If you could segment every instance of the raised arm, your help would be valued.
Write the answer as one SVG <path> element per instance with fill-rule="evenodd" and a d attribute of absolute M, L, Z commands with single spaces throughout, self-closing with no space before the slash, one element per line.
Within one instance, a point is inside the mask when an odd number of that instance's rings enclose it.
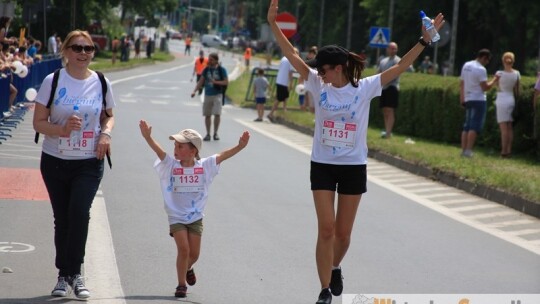
<path fill-rule="evenodd" d="M 417 58 L 424 49 L 426 47 L 419 42 L 405 55 L 397 65 L 395 65 L 381 73 L 381 85 L 383 86 L 387 84 L 391 81 L 399 76 L 409 68 Z M 437 31 L 441 28 L 444 23 L 444 17 L 440 12 L 435 18 L 433 23 Z M 423 39 L 426 43 L 432 40 L 430 36 L 422 24 L 422 35 Z"/>
<path fill-rule="evenodd" d="M 295 51 L 294 48 L 287 38 L 286 38 L 277 25 L 276 18 L 278 10 L 278 0 L 271 0 L 271 2 L 268 10 L 267 19 L 271 29 L 281 50 L 283 54 L 300 75 L 302 78 L 307 79 L 309 72 L 309 67 Z"/>
<path fill-rule="evenodd" d="M 148 144 L 156 154 L 161 161 L 165 158 L 166 154 L 164 150 L 162 148 L 151 136 L 152 126 L 148 124 L 145 120 L 140 120 L 139 126 L 140 128 L 141 133 L 143 137 L 147 142 Z"/>
<path fill-rule="evenodd" d="M 218 154 L 217 155 L 216 161 L 218 165 L 225 160 L 226 160 L 235 155 L 239 152 L 246 147 L 249 141 L 250 135 L 248 131 L 244 131 L 241 137 L 240 137 L 238 145 L 234 147 L 224 151 Z"/>

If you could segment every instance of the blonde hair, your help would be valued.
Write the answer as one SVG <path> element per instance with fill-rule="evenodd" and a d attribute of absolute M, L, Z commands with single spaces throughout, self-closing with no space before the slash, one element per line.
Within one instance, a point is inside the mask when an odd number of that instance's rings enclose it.
<path fill-rule="evenodd" d="M 512 62 L 515 62 L 515 57 L 514 53 L 510 52 L 505 52 L 502 57 L 503 62 L 505 58 L 508 57 L 512 59 Z"/>
<path fill-rule="evenodd" d="M 64 66 L 68 64 L 67 60 L 64 54 L 68 47 L 71 46 L 71 41 L 76 38 L 81 37 L 82 37 L 88 41 L 91 45 L 95 45 L 94 44 L 90 35 L 87 31 L 85 31 L 77 29 L 70 32 L 66 37 L 60 48 L 60 52 L 62 60 Z"/>

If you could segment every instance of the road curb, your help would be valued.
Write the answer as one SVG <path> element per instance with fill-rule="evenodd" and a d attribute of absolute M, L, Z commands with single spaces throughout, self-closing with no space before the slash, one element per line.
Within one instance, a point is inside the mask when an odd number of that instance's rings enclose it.
<path fill-rule="evenodd" d="M 381 151 L 370 149 L 367 156 L 386 163 L 411 173 L 434 180 L 477 196 L 506 206 L 528 215 L 540 218 L 540 202 L 536 202 L 495 188 L 484 185 L 474 183 L 453 174 L 447 172 L 413 163 Z M 275 122 L 281 124 L 305 134 L 313 136 L 313 129 L 296 124 L 285 120 L 281 117 L 275 117 Z"/>

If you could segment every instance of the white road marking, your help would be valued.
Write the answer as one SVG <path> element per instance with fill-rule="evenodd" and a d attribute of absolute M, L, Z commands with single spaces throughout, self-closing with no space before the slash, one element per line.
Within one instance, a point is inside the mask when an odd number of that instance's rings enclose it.
<path fill-rule="evenodd" d="M 117 264 L 115 254 L 110 227 L 107 214 L 105 200 L 102 195 L 100 190 L 93 201 L 91 212 L 91 216 L 84 267 L 87 287 L 91 292 L 91 303 L 116 304 L 125 304 L 124 296 Z"/>

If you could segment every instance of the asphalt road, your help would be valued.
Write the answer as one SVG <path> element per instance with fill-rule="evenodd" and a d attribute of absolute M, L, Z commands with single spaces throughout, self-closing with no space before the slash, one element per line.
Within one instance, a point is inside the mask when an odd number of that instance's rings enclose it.
<path fill-rule="evenodd" d="M 480 213 L 478 206 L 492 206 L 488 202 L 370 160 L 368 192 L 362 199 L 349 252 L 342 266 L 345 285 L 344 294 L 540 294 L 540 244 L 533 238 L 519 237 L 518 229 L 502 229 L 521 224 L 526 232 L 537 233 L 540 221 L 496 204 Z M 198 279 L 197 285 L 189 288 L 186 303 L 224 304 L 233 303 L 314 303 L 319 291 L 315 262 L 316 220 L 309 184 L 309 137 L 268 122 L 254 123 L 255 110 L 224 107 L 219 141 L 204 142 L 201 153 L 203 157 L 217 153 L 236 144 L 243 130 L 251 131 L 251 139 L 247 148 L 231 159 L 224 162 L 211 188 L 206 213 L 201 256 L 195 267 Z M 116 125 L 113 135 L 113 170 L 106 169 L 105 176 L 93 207 L 84 276 L 92 293 L 91 303 L 160 303 L 179 302 L 172 295 L 177 284 L 175 267 L 176 249 L 173 239 L 168 235 L 168 226 L 157 178 L 152 166 L 156 157 L 140 135 L 137 122 L 143 118 L 153 125 L 153 136 L 167 151 L 172 152 L 174 146 L 167 136 L 185 128 L 204 129 L 200 98 L 189 98 L 195 84 L 191 82 L 192 58 L 180 56 L 174 63 L 154 65 L 106 74 L 112 83 L 117 105 L 115 109 Z M 55 282 L 52 213 L 47 199 L 39 196 L 17 198 L 5 194 L 0 200 L 0 268 L 7 266 L 13 273 L 0 273 L 0 303 L 42 303 L 50 301 L 49 294 Z M 39 147 L 32 143 L 31 110 L 12 138 L 0 147 L 0 172 L 12 174 L 16 170 L 29 170 L 25 176 L 35 176 L 39 165 Z M 224 66 L 231 72 L 239 59 L 223 53 Z M 18 177 L 23 192 L 39 187 L 22 177 Z M 454 193 L 461 198 L 442 202 L 441 197 Z M 170 50 L 183 50 L 182 43 L 174 42 Z M 508 218 L 494 220 L 503 211 Z M 198 54 L 195 46 L 191 56 Z"/>

